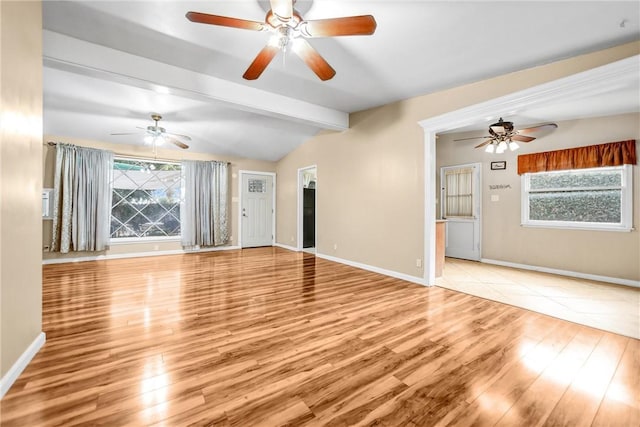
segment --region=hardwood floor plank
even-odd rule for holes
[[[501,426],[526,425],[538,426],[543,425],[583,366],[585,362],[604,334],[596,330],[582,329],[574,336],[571,341],[560,353],[551,346],[543,342],[535,346],[528,354],[523,361],[524,367],[539,375],[534,382],[510,408],[497,424]]]
[[[606,334],[602,338],[583,366],[580,371],[549,416],[544,425],[551,426],[563,426],[590,425],[594,419],[602,399],[614,374],[629,338]]]
[[[4,426],[88,425],[257,426],[385,425],[390,426],[588,424],[638,423],[639,410],[640,347],[635,340],[438,287],[429,288],[279,248],[252,249],[145,258],[48,265],[43,267],[43,326],[48,340],[0,403],[0,423]]]

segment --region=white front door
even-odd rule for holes
[[[480,176],[481,163],[445,167],[441,168],[441,208],[442,218],[447,220],[445,242],[445,255],[449,257],[473,260],[480,260],[481,256],[480,233],[481,222],[480,217],[481,208],[480,201]]]
[[[262,174],[242,173],[241,206],[241,247],[248,247],[271,246],[273,243],[274,210],[273,205],[273,175],[267,174]]]

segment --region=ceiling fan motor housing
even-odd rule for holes
[[[165,128],[161,127],[157,126],[147,126],[147,130],[148,132],[157,136],[161,134],[166,132]]]

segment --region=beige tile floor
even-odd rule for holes
[[[463,260],[447,258],[442,276],[435,281],[437,286],[520,307],[558,318],[635,338],[640,339],[640,289],[575,278],[498,266]]]

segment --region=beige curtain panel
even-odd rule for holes
[[[550,171],[588,168],[612,166],[619,166],[625,164],[636,164],[636,140],[629,140],[568,149],[522,155],[518,156],[518,174],[531,173],[546,171]]]
[[[182,161],[182,171],[184,179],[184,203],[181,212],[181,235],[182,245],[187,248],[198,246],[216,246],[228,244],[230,235],[228,197],[229,199],[229,166],[227,162],[213,161]]]
[[[110,236],[109,232],[112,196],[111,183],[114,156],[112,152],[58,143],[56,147],[56,164],[54,184],[54,196],[53,227],[51,251],[66,253],[73,251],[100,251],[108,249]]]
[[[459,168],[445,171],[446,187],[445,202],[445,217],[473,217],[473,168]]]

